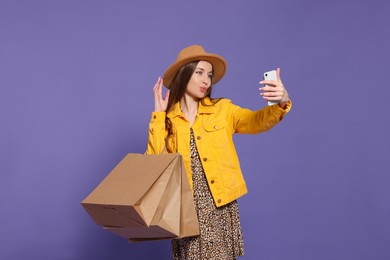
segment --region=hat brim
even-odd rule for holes
[[[213,84],[216,84],[220,80],[221,80],[225,73],[227,69],[227,63],[224,58],[220,56],[215,54],[205,53],[205,54],[189,56],[174,63],[167,69],[163,76],[163,82],[165,86],[169,89],[171,86],[173,80],[180,68],[189,63],[196,61],[207,61],[211,63],[213,67]]]

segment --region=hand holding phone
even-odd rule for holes
[[[272,71],[268,71],[263,74],[263,80],[272,80],[277,81],[277,74],[276,70],[270,70]],[[280,103],[277,101],[268,101],[268,106],[272,106],[272,105]],[[267,86],[271,86],[269,85],[264,85]]]

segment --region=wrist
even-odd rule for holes
[[[282,101],[278,103],[279,107],[285,110],[288,106],[289,100],[289,99],[286,101]]]

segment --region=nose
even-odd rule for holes
[[[211,82],[211,80],[209,76],[207,74],[203,79],[203,83],[207,86],[209,86]]]

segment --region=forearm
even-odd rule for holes
[[[282,120],[285,114],[289,112],[291,108],[291,101],[283,103],[283,107],[279,105],[267,106],[262,109],[257,111],[253,111],[246,109],[241,108],[237,108],[234,113],[234,117],[235,133],[242,133],[253,134],[268,131]]]

